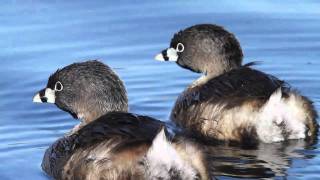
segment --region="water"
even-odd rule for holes
[[[58,68],[79,60],[100,59],[115,69],[125,82],[128,92],[131,112],[152,116],[163,120],[167,120],[174,101],[180,92],[198,76],[171,63],[161,63],[153,60],[153,56],[168,45],[173,33],[180,29],[199,23],[216,23],[224,26],[235,34],[241,42],[245,56],[245,63],[253,60],[264,61],[257,68],[286,80],[314,101],[318,111],[320,103],[320,78],[319,74],[320,62],[320,3],[316,1],[254,1],[247,0],[236,3],[232,1],[169,1],[165,2],[151,1],[126,1],[118,0],[116,4],[101,0],[93,2],[85,1],[74,3],[68,1],[30,0],[18,1],[1,1],[0,12],[0,88],[0,163],[0,179],[48,179],[41,170],[40,165],[44,151],[54,140],[60,137],[77,123],[71,116],[52,105],[41,105],[32,103],[33,94],[45,85],[50,74]],[[288,178],[309,179],[320,178],[320,143],[309,144],[302,141],[293,141],[286,144],[277,144],[261,145],[256,149],[245,149],[223,146],[211,147],[215,162],[214,169],[219,179],[259,177],[284,179]]]

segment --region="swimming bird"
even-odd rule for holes
[[[133,114],[128,112],[128,102],[125,88],[121,80],[111,68],[99,61],[85,61],[87,62],[74,63],[58,70],[49,77],[47,85],[44,89],[39,91],[33,98],[33,102],[46,103],[53,103],[59,108],[71,114],[73,117],[81,120],[80,125],[76,127],[68,134],[54,142],[46,151],[42,163],[42,169],[50,176],[56,179],[157,179],[210,179],[209,173],[206,166],[205,156],[199,148],[196,143],[182,136],[176,136],[169,140],[166,134],[166,128],[164,123],[160,121],[150,117]]]
[[[242,65],[243,57],[243,53],[239,43],[235,36],[222,27],[214,24],[200,24],[189,27],[174,34],[169,47],[156,56],[155,59],[161,61],[173,61],[181,67],[203,75],[186,88],[180,95],[176,101],[171,113],[171,119],[180,126],[205,139],[218,141],[254,144],[260,142],[269,143],[283,141],[291,139],[300,139],[314,137],[318,130],[318,125],[316,121],[317,113],[311,101],[292,88],[284,81],[280,80],[276,77],[252,68],[254,63]]]

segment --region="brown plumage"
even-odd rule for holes
[[[171,113],[171,119],[179,125],[197,135],[210,140],[232,141],[244,143],[255,143],[259,141],[268,142],[266,143],[281,141],[288,139],[297,139],[310,137],[314,137],[318,129],[316,120],[317,114],[310,100],[290,88],[289,85],[273,76],[266,74],[250,67],[255,64],[253,63],[241,66],[243,54],[239,43],[233,34],[230,33],[220,26],[207,24],[203,24],[190,27],[175,34],[170,44],[170,47],[157,56],[156,59],[162,61],[174,61],[180,66],[195,72],[203,73],[203,76],[190,85],[178,98]]]
[[[173,141],[169,141],[164,133],[166,128],[164,123],[151,117],[135,115],[127,112],[127,98],[124,87],[120,79],[109,67],[98,61],[88,61],[81,63],[74,63],[56,72],[50,77],[46,88],[35,95],[34,102],[49,102],[54,103],[63,110],[70,113],[73,117],[82,119],[81,125],[73,129],[72,132],[59,139],[55,142],[46,150],[42,163],[42,168],[47,174],[56,179],[83,179],[87,180],[104,179],[188,179],[210,179],[209,173],[207,168],[205,156],[195,143],[183,136],[174,137]]]

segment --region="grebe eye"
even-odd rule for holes
[[[59,81],[58,80],[55,84],[54,90],[57,91],[62,91],[63,90],[63,86],[61,82]]]
[[[177,52],[183,52],[184,50],[184,45],[182,43],[178,43],[176,49]]]

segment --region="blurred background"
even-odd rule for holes
[[[204,23],[212,23],[221,25],[236,35],[242,45],[245,63],[253,61],[263,62],[255,68],[277,76],[287,81],[313,100],[318,110],[320,103],[320,1],[283,0],[239,1],[228,0],[222,1],[187,1],[183,0],[173,1],[151,1],[119,0],[115,2],[101,0],[91,1],[37,0],[2,0],[0,8],[0,153],[0,179],[48,179],[40,167],[44,150],[55,140],[71,129],[77,122],[68,114],[49,104],[32,104],[32,98],[35,93],[46,85],[48,76],[57,69],[74,62],[92,59],[99,59],[113,68],[124,81],[127,88],[131,112],[147,115],[167,121],[172,106],[179,93],[199,75],[183,69],[172,63],[162,63],[153,60],[155,54],[168,46],[173,34],[179,30],[195,24]],[[263,144],[256,149],[246,149],[223,146],[211,147],[214,164],[213,170],[219,179],[247,178],[308,179],[320,178],[320,144],[316,142],[306,142],[302,140],[285,143]]]

